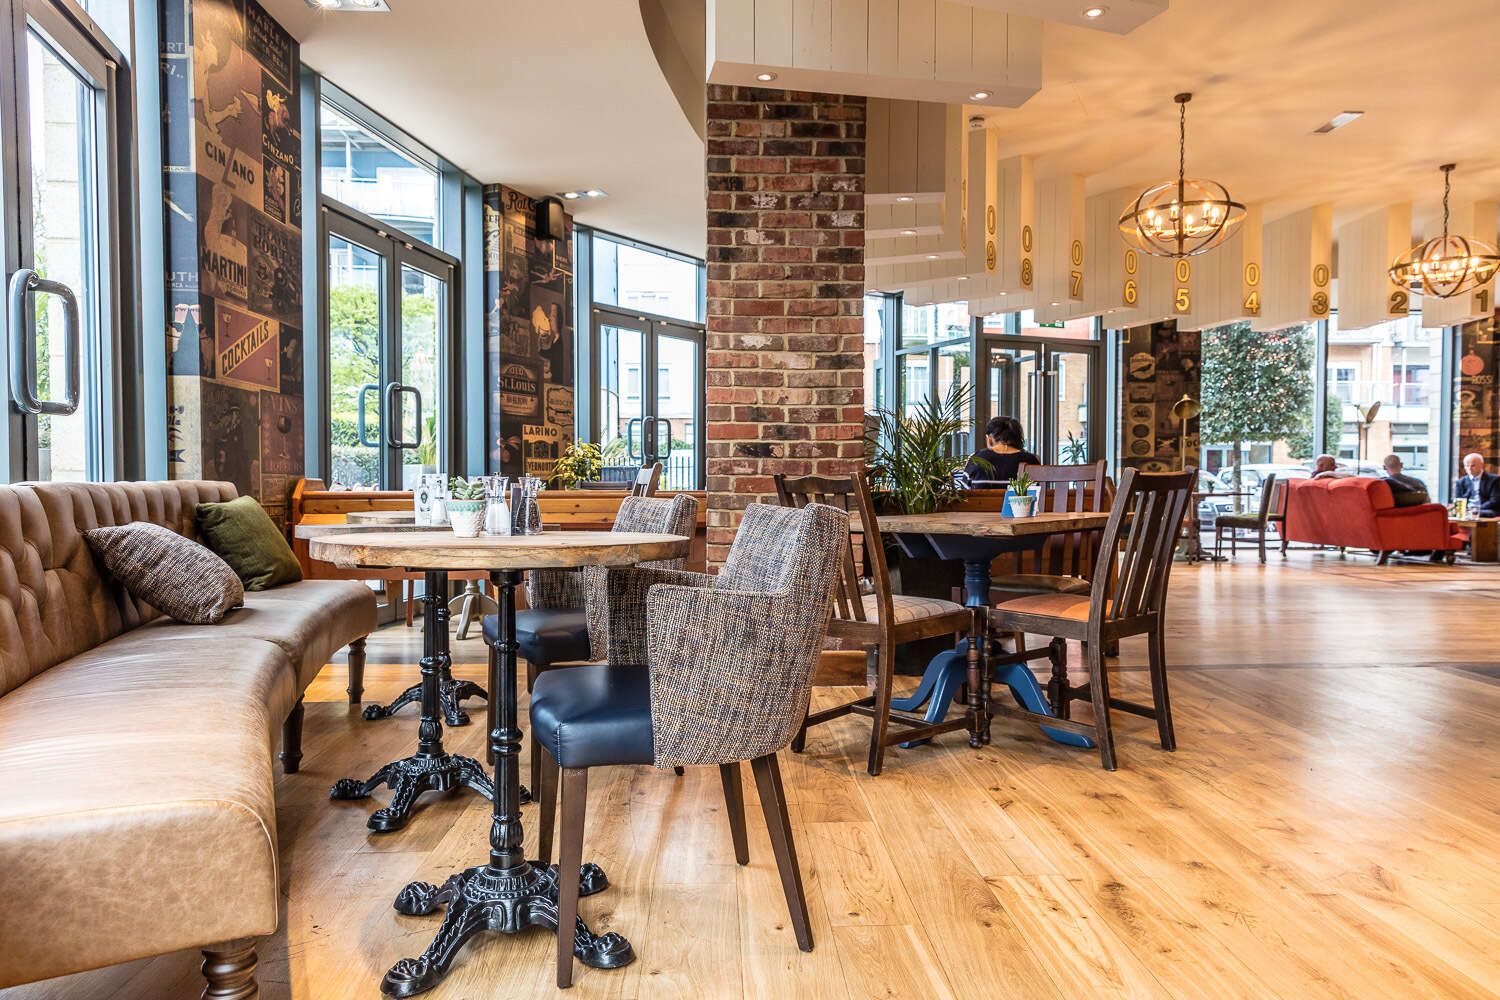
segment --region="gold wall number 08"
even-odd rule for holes
[[[1032,261],[1028,258],[1023,258],[1021,263],[1020,278],[1022,286],[1028,289],[1032,287],[1033,277],[1033,270]]]
[[[1406,315],[1409,308],[1409,293],[1403,289],[1399,289],[1390,293],[1388,311],[1390,315]]]
[[[1126,273],[1132,275],[1137,273],[1138,263],[1136,251],[1132,250],[1127,250],[1124,259],[1124,265]]]
[[[1070,254],[1071,263],[1075,267],[1081,267],[1084,259],[1084,250],[1081,240],[1074,240],[1071,245]]]
[[[1314,285],[1319,288],[1324,288],[1328,286],[1331,275],[1329,265],[1320,263],[1314,267],[1312,276]]]
[[[1191,262],[1185,259],[1178,259],[1175,266],[1176,280],[1180,283],[1185,283],[1191,280]]]
[[[1030,253],[1033,248],[1033,231],[1031,225],[1023,225],[1021,232],[1021,244],[1023,252]]]
[[[1312,296],[1311,305],[1311,311],[1314,316],[1324,316],[1328,314],[1329,308],[1329,297],[1327,293],[1323,291],[1318,291]]]
[[[1191,300],[1190,289],[1186,287],[1177,287],[1174,299],[1174,312],[1181,314],[1189,312],[1191,308]]]

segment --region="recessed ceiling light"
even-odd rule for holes
[[[916,235],[916,231],[913,229],[905,229],[900,231],[900,236],[910,237]]]
[[[1336,115],[1331,119],[1313,130],[1313,134],[1328,134],[1362,117],[1364,111],[1345,111]]]
[[[930,260],[934,260],[938,259],[938,254],[926,254],[926,259]]]
[[[1008,294],[1006,291],[1001,291],[998,293],[1000,296],[1004,296]]]
[[[1084,9],[1082,13],[1085,18],[1092,19],[1097,19],[1105,15],[1108,11],[1108,7],[1102,6],[1091,6]]]
[[[312,9],[332,12],[336,11],[349,12],[389,12],[388,0],[305,0]]]
[[[982,101],[991,97],[991,92],[984,90],[980,90],[969,95],[971,100]]]
[[[587,197],[592,198],[606,197],[606,192],[600,189],[590,189],[582,193]]]
[[[1060,303],[1055,301],[1051,302],[1051,306],[1055,307],[1060,305]]]
[[[961,275],[957,276],[956,280],[961,281],[969,280],[967,275]]]
[[[898,195],[895,200],[902,203],[914,201],[913,196],[907,195]]]
[[[761,72],[756,75],[756,80],[762,82],[769,82],[773,81],[777,78],[777,74],[773,72]]]

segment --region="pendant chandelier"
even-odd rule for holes
[[[1444,174],[1443,219],[1442,235],[1412,248],[1397,258],[1388,271],[1392,282],[1398,286],[1442,298],[1451,298],[1489,282],[1500,268],[1500,254],[1495,247],[1478,240],[1449,235],[1449,198],[1451,190],[1451,174],[1456,164],[1445,164],[1440,168]]]
[[[1201,254],[1224,242],[1243,220],[1246,213],[1245,206],[1231,199],[1228,190],[1216,181],[1190,179],[1185,177],[1185,112],[1191,93],[1179,93],[1173,99],[1179,106],[1179,171],[1177,179],[1153,186],[1142,193],[1118,220],[1121,235],[1129,245],[1153,256],[1180,258]]]

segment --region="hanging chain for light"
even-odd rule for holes
[[[1451,298],[1488,284],[1500,268],[1500,254],[1494,246],[1476,239],[1450,235],[1450,211],[1451,175],[1456,165],[1452,163],[1441,166],[1444,177],[1442,235],[1411,248],[1394,261],[1388,272],[1391,281],[1399,287],[1441,298]]]
[[[1203,253],[1222,243],[1245,218],[1245,206],[1231,198],[1226,188],[1219,182],[1188,179],[1185,172],[1186,105],[1193,95],[1181,92],[1173,98],[1179,106],[1179,169],[1176,181],[1155,185],[1141,194],[1117,221],[1120,232],[1128,244],[1150,255],[1177,258],[1188,257]]]

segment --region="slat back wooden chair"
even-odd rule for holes
[[[1095,737],[1105,769],[1115,770],[1116,760],[1109,711],[1114,708],[1156,720],[1162,749],[1175,750],[1167,683],[1164,640],[1164,606],[1179,526],[1190,497],[1194,473],[1148,474],[1125,470],[1104,532],[1089,594],[1036,594],[1005,602],[992,612],[992,622],[1002,630],[1027,632],[1082,642],[1089,679],[1085,685],[1069,686],[1054,698],[1058,720],[1002,706],[991,706],[997,714],[1018,716]],[[1103,653],[1105,644],[1134,634],[1148,636],[1149,670],[1154,705],[1150,707],[1110,697]],[[1090,726],[1069,719],[1072,700],[1090,700],[1093,706],[1094,724]]]
[[[641,468],[638,472],[631,490],[631,496],[656,496],[662,476],[663,468],[662,463],[658,461]]]
[[[1238,531],[1248,531],[1254,533],[1258,541],[1259,560],[1263,565],[1266,560],[1266,535],[1268,522],[1276,496],[1277,477],[1273,472],[1263,480],[1258,511],[1219,515],[1215,520],[1215,556],[1222,556],[1222,542],[1227,531],[1231,544],[1231,558],[1236,554]]]
[[[1049,536],[1041,547],[1016,552],[1016,573],[992,577],[992,594],[999,599],[1030,593],[1086,593],[1096,558],[1099,532],[1095,531],[1076,531]],[[1105,460],[1076,465],[1023,465],[1019,468],[1038,486],[1036,512],[1101,512],[1106,510]]]
[[[965,727],[963,717],[932,724],[918,717],[891,711],[895,649],[897,645],[928,638],[969,632],[974,613],[957,602],[894,594],[868,484],[863,475],[833,477],[776,475],[775,480],[780,504],[799,509],[813,502],[838,507],[858,518],[858,529],[862,537],[863,560],[857,554],[852,532],[842,554],[842,567],[836,578],[829,637],[866,648],[874,678],[874,693],[841,705],[809,714],[791,745],[795,752],[803,751],[807,728],[850,714],[860,714],[873,719],[867,766],[869,775],[880,775],[886,746],[929,737]],[[868,583],[863,582],[858,571],[862,560],[866,570]]]

